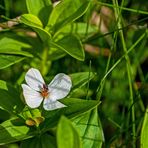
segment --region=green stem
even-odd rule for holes
[[[133,97],[132,81],[131,72],[131,66],[129,57],[127,53],[127,50],[125,41],[124,37],[123,32],[121,29],[119,32],[123,48],[125,55],[126,53],[125,57],[126,61],[126,66],[128,78],[129,86],[130,97],[129,100],[130,98],[130,103],[132,118],[132,126],[133,140],[132,145],[133,143],[133,147],[136,147],[136,133],[135,118],[135,109]],[[117,0],[113,0],[114,7],[115,6],[117,6],[117,8],[114,9],[115,13],[116,20],[119,19],[118,23],[117,21],[118,28],[121,28],[122,27],[121,18],[122,17],[121,14],[120,10],[118,9],[118,2]]]
[[[47,63],[48,59],[48,49],[46,46],[43,51],[42,56],[41,68],[41,72],[43,76],[45,76],[47,72],[47,71],[48,67],[47,69],[48,65]]]
[[[148,15],[148,12],[147,11],[137,10],[133,9],[120,6],[113,5],[108,3],[105,3],[98,1],[95,0],[96,3],[100,5],[111,7],[117,9],[119,9],[132,12],[140,14]]]
[[[98,88],[97,89],[97,93],[98,91],[97,96],[97,100],[100,100],[102,93],[104,87],[105,81],[104,77],[103,77]],[[106,74],[109,68],[110,63],[111,59],[111,53],[110,53],[108,58],[107,65],[105,70],[105,74]],[[116,37],[116,32],[114,32],[114,37],[113,35],[114,41],[111,47],[111,52],[114,48]]]
[[[108,71],[104,76],[102,79],[100,84],[97,90],[97,93],[99,89],[101,84],[106,78],[113,70],[124,58],[125,60],[125,56],[131,52],[140,42],[146,35],[146,33],[143,33],[135,43],[131,46],[127,52],[128,53],[126,53],[120,58],[116,61],[116,62]]]
[[[90,59],[89,67],[89,71],[88,80],[87,89],[86,96],[86,100],[90,99],[89,98],[88,94],[89,92],[90,79],[91,66],[91,61]]]

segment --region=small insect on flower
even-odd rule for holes
[[[58,101],[57,100],[61,99],[67,96],[72,86],[71,78],[67,75],[63,73],[60,73],[56,75],[49,85],[46,85],[40,73],[37,69],[33,68],[30,68],[26,74],[25,78],[27,85],[26,84],[22,84],[23,92],[24,97],[27,105],[32,108],[36,108],[39,107],[43,100],[43,108],[46,110],[52,110],[64,107],[66,107],[66,106]]]

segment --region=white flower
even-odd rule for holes
[[[23,92],[24,97],[27,105],[32,108],[36,108],[39,107],[43,100],[43,108],[46,110],[52,110],[64,107],[66,107],[66,106],[58,101],[57,100],[61,99],[67,96],[70,91],[72,85],[71,78],[67,75],[63,73],[60,73],[56,75],[49,85],[46,85],[40,73],[37,69],[33,68],[30,68],[26,74],[25,78],[27,85],[26,84],[22,84]]]

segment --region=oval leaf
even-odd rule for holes
[[[57,129],[57,142],[58,148],[72,148],[76,147],[77,148],[82,148],[80,136],[79,135],[75,128],[74,128],[72,124],[66,117],[62,116],[59,122]]]
[[[70,75],[70,76],[72,80],[72,91],[76,90],[76,89],[81,87],[85,85],[87,83],[92,79],[94,78],[95,74],[96,73],[90,72],[78,72],[80,73],[75,73]]]
[[[21,41],[11,38],[5,37],[3,37],[0,41],[0,54],[12,54],[25,56],[29,57],[33,57],[34,56],[30,53],[29,52],[28,48],[29,49],[31,49],[31,46],[29,44],[21,42]]]
[[[97,101],[87,100],[80,99],[74,98],[65,98],[67,99],[63,99],[59,101],[61,102],[67,106],[67,107],[59,109],[52,111],[46,111],[42,112],[42,115],[47,119],[44,122],[44,124],[42,128],[43,131],[46,131],[51,128],[55,127],[58,121],[62,114],[63,115],[64,115],[68,117],[69,118],[74,118],[78,116],[87,112],[88,112],[93,109],[101,103]]]
[[[37,16],[30,14],[23,14],[20,19],[20,21],[26,25],[31,27],[32,28],[39,34],[40,38],[44,41],[48,41],[49,40],[51,36],[47,31],[43,29],[43,25],[39,18]]]
[[[34,0],[36,1],[32,0],[26,0],[26,1],[28,12],[34,15],[39,16],[39,15],[41,12],[41,11],[43,8],[52,4],[51,0],[43,0],[45,1],[41,0]]]
[[[36,1],[32,0],[26,0],[27,8],[29,13],[35,15],[40,18],[40,19],[43,23],[45,25],[47,24],[50,13],[50,12],[52,9],[51,4],[52,4],[51,0],[43,0],[45,1],[41,0],[34,0]]]
[[[0,107],[1,107],[6,110],[11,114],[15,114],[19,112],[23,109],[24,105],[19,96],[19,94],[14,87],[4,81],[0,80]]]
[[[101,124],[98,117],[98,113],[97,108],[87,113],[82,116],[77,117],[72,120],[74,125],[78,130],[81,137],[82,138],[83,148],[89,148],[87,147],[94,148],[101,148],[104,141],[104,136]]]
[[[64,36],[63,38],[56,42],[51,42],[51,44],[53,47],[57,47],[56,48],[64,51],[70,55],[78,60],[83,61],[84,61],[85,55],[84,50],[82,46],[81,42],[76,36],[72,35],[66,35],[68,36]]]
[[[21,144],[20,148],[49,148],[47,147],[52,148],[56,148],[56,145],[55,138],[50,135],[46,134],[45,134],[38,136],[33,138],[22,141]]]
[[[22,56],[10,55],[0,55],[0,69],[3,69],[8,67],[23,60],[26,59]]]
[[[29,127],[23,125],[15,125],[16,123],[18,124],[20,121],[16,119],[12,119],[14,120],[8,120],[4,122],[1,124],[0,125],[0,145],[2,145],[18,141],[23,140],[23,139],[31,137],[32,136],[28,136],[27,134],[29,131]]]
[[[74,1],[68,0],[63,0],[65,1],[60,1],[60,3],[55,6],[50,16],[46,29],[49,30],[51,26],[52,26],[51,30],[55,32],[69,23],[75,20],[81,16],[85,13],[89,5],[90,1],[86,0],[72,0]]]

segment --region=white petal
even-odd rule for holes
[[[61,73],[59,74],[57,74],[48,86],[49,92],[49,98],[53,101],[55,101],[63,98],[67,96],[70,91],[72,84],[71,79],[68,75]]]
[[[39,92],[36,91],[29,87],[28,85],[22,84],[23,92],[24,97],[27,105],[32,108],[36,108],[39,107],[43,99]]]
[[[40,73],[37,69],[33,68],[31,68],[31,70],[30,68],[26,74],[25,79],[27,84],[33,89],[37,91],[40,91],[43,86],[44,83],[45,85],[45,83]]]
[[[43,108],[46,110],[53,110],[61,108],[66,107],[66,106],[58,101],[56,101],[54,102],[49,99],[45,99],[43,103]]]

